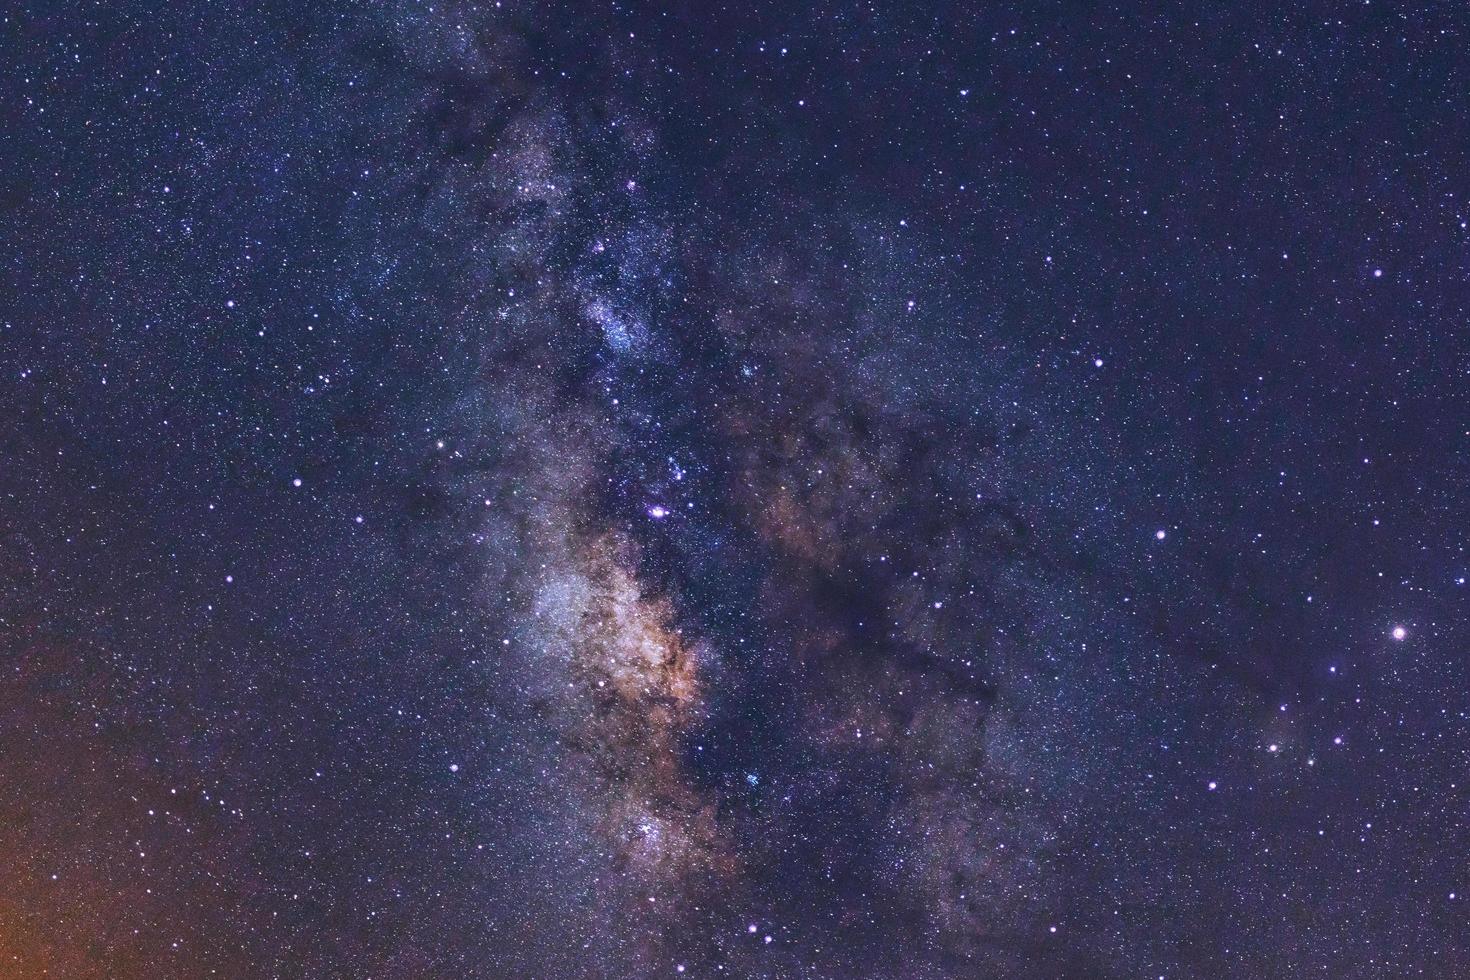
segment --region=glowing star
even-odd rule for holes
[[[1155,538],[1161,541],[1165,539],[1167,535],[1165,529],[1158,529],[1155,533]]]
[[[1393,627],[1391,635],[1395,640],[1400,641],[1404,640],[1407,635],[1406,627],[1400,626]]]
[[[647,508],[647,513],[650,518],[657,520],[661,520],[667,517],[669,512],[666,508],[660,505],[654,505]]]

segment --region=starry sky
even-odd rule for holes
[[[1470,14],[1449,3],[1119,4],[496,2],[16,2],[0,21],[0,928],[0,975],[18,978],[1133,978],[1470,976],[1470,342]]]

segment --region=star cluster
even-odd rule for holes
[[[685,977],[959,978],[1454,977],[1470,972],[1464,903],[1470,835],[1466,288],[1470,259],[1465,18],[1450,5],[1124,6],[420,2],[21,6],[7,14],[0,349],[0,974],[18,977]]]

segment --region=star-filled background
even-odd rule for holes
[[[21,3],[3,14],[0,246],[0,976],[22,978],[1130,978],[1470,976],[1470,489],[1470,19],[1454,3],[1124,4],[472,2]]]

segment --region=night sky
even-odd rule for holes
[[[1470,13],[1456,3],[1124,4],[495,2],[17,3],[0,20],[0,968],[4,978],[1135,978],[1470,977]]]

